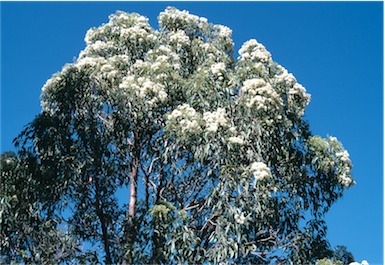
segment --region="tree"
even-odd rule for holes
[[[92,245],[88,250],[77,250],[74,259],[99,245],[103,253],[92,257],[106,263],[171,263],[234,262],[266,264],[271,263],[314,263],[319,259],[332,257],[333,253],[326,238],[326,225],[322,217],[346,189],[354,184],[350,171],[352,166],[347,152],[335,137],[323,137],[311,135],[308,123],[303,119],[305,108],[310,103],[310,95],[285,68],[276,63],[263,45],[254,40],[246,41],[235,59],[231,30],[226,26],[211,24],[205,19],[174,8],[168,8],[159,14],[159,30],[152,29],[144,16],[121,12],[111,15],[108,23],[88,31],[85,38],[86,46],[74,63],[66,65],[44,85],[41,96],[42,112],[29,124],[16,141],[22,152],[34,156],[34,166],[42,173],[30,175],[32,180],[44,182],[44,189],[53,196],[37,198],[54,209],[57,220],[66,223],[71,240]],[[31,184],[31,189],[42,189]],[[44,218],[51,215],[43,213]]]
[[[352,253],[348,251],[346,247],[344,246],[339,246],[341,245],[334,247],[334,251],[333,258],[334,260],[338,260],[342,262],[344,264],[349,264],[353,262],[354,262],[354,257]]]
[[[331,259],[325,258],[317,260],[316,265],[337,265],[350,264],[348,265],[354,264],[354,259],[353,254],[349,252],[345,246],[341,246],[339,245],[334,248],[333,253]]]
[[[49,263],[54,260],[57,262],[67,262],[75,259],[82,260],[86,260],[81,257],[78,242],[67,232],[62,229],[58,229],[58,219],[54,210],[55,206],[54,201],[54,193],[49,193],[51,190],[44,191],[44,181],[49,180],[46,176],[51,175],[47,172],[41,172],[35,165],[33,156],[27,154],[21,159],[11,152],[7,152],[0,156],[1,179],[0,194],[1,198],[0,211],[0,234],[1,250],[0,261],[5,264],[18,263],[22,262],[35,264],[40,263]]]

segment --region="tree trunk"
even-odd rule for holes
[[[132,166],[130,176],[130,193],[128,211],[128,223],[126,227],[127,228],[125,232],[128,245],[128,250],[127,254],[124,258],[123,264],[133,264],[134,247],[135,239],[137,230],[135,217],[136,213],[137,190],[138,174],[140,159],[141,148],[140,147],[140,138],[138,134],[139,133],[135,133],[134,142],[135,146],[134,147],[134,156],[132,160]]]
[[[95,204],[97,215],[99,218],[101,224],[102,234],[102,238],[105,251],[106,255],[106,264],[112,264],[112,260],[111,256],[109,240],[107,223],[105,217],[102,207],[100,203],[101,200],[99,192],[100,188],[98,183],[99,179],[95,179]]]
[[[135,216],[136,210],[137,190],[137,183],[138,175],[137,177],[138,167],[138,161],[134,161],[134,163],[130,177],[130,196],[128,213],[130,221],[131,220],[133,220]]]

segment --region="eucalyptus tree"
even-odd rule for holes
[[[75,259],[86,261],[87,257],[79,251],[79,242],[74,239],[67,231],[58,228],[60,218],[56,217],[54,202],[57,198],[53,189],[46,191],[44,188],[46,182],[50,180],[50,173],[36,166],[35,157],[29,154],[22,156],[18,156],[10,151],[0,156],[1,181],[0,186],[0,262],[3,264],[28,263],[33,264],[57,262],[63,263],[71,261]]]
[[[77,242],[85,242],[92,248],[99,246],[103,254],[93,257],[107,263],[211,263],[234,262],[266,264],[271,263],[314,263],[318,259],[333,256],[326,235],[326,226],[323,217],[333,203],[353,184],[349,154],[335,137],[313,136],[303,116],[311,97],[293,75],[275,61],[263,45],[254,39],[245,42],[235,57],[231,29],[225,26],[209,23],[207,19],[169,7],[158,16],[159,30],[153,29],[146,18],[135,13],[118,12],[110,16],[109,22],[88,31],[85,38],[86,46],[73,63],[67,64],[44,85],[41,96],[42,111],[17,140],[21,149],[34,155],[38,166],[49,171],[49,175],[36,175],[35,178],[50,178],[45,187],[55,191],[54,211],[67,225],[69,234]]]

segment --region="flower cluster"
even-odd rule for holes
[[[351,162],[349,153],[345,150],[343,148],[341,143],[334,137],[329,137],[329,140],[336,150],[335,156],[337,161],[336,163],[338,166],[337,170],[338,176],[338,181],[346,188],[350,186],[355,183],[351,177],[352,162]]]
[[[242,145],[244,144],[244,140],[240,137],[236,136],[233,136],[228,138],[229,143],[233,144]]]
[[[136,78],[136,77],[132,75],[127,75],[129,76],[124,77],[122,82],[119,86],[119,88],[126,91],[133,92],[141,99],[145,100],[146,105],[150,107],[157,103],[164,102],[167,98],[167,94],[163,85],[152,81],[147,78],[143,77]]]
[[[265,180],[271,177],[271,172],[269,168],[265,163],[261,162],[254,162],[250,165],[250,169],[249,170],[252,174],[254,178],[254,182],[253,185],[255,186],[257,181],[260,181]]]
[[[249,108],[255,107],[258,110],[266,111],[274,109],[280,109],[283,105],[281,97],[279,95],[271,85],[263,80],[264,79],[254,78],[255,79],[250,79],[243,82],[243,86],[241,88],[241,93],[245,98],[246,106]]]
[[[132,27],[126,29],[126,28],[121,30],[121,34],[120,35],[122,40],[127,41],[133,42],[137,42],[141,44],[143,44],[147,42],[154,42],[157,40],[158,36],[155,34],[137,25]]]
[[[43,94],[48,91],[52,88],[60,85],[60,84],[63,80],[62,76],[58,73],[54,75],[49,79],[47,80],[42,88],[42,92]]]
[[[288,107],[295,111],[299,117],[303,116],[306,107],[310,102],[310,94],[308,94],[303,86],[297,82],[296,78],[284,68],[281,66],[277,66],[278,74],[275,75],[272,82],[277,86],[282,88],[283,92],[287,94],[287,101]]]
[[[351,163],[350,157],[349,153],[346,150],[336,153],[337,158],[344,164],[348,167],[350,168],[352,164]]]
[[[158,19],[160,27],[161,28],[165,29],[170,37],[174,36],[173,32],[184,31],[185,34],[190,37],[191,47],[194,40],[204,40],[204,42],[210,43],[217,47],[220,47],[220,50],[224,50],[226,53],[232,50],[234,45],[232,39],[232,30],[226,26],[220,25],[214,25],[208,22],[206,18],[190,14],[189,12],[185,10],[181,11],[171,7],[168,7],[165,11],[160,13]],[[187,38],[186,41],[181,43],[187,44]],[[172,43],[175,40],[170,39]],[[180,38],[178,37],[179,41],[183,39]],[[176,48],[180,48],[180,46]]]
[[[336,177],[338,181],[343,187],[347,188],[354,184],[352,177],[350,172],[352,168],[352,164],[350,159],[349,154],[343,147],[336,137],[331,137],[323,138],[319,136],[312,136],[308,141],[309,148],[313,153],[314,156],[313,163],[317,169],[324,173],[332,173]]]
[[[157,47],[148,51],[144,59],[144,60],[139,59],[135,61],[131,68],[131,72],[135,73],[139,76],[146,74],[153,76],[156,81],[161,83],[166,80],[171,78],[176,71],[177,74],[180,69],[180,57],[167,46],[161,45]]]
[[[74,65],[80,70],[88,68],[95,72],[95,70],[100,69],[103,65],[107,63],[107,61],[105,58],[101,57],[97,57],[81,56]]]
[[[57,73],[53,74],[51,78],[47,80],[43,87],[42,86],[41,101],[41,106],[43,110],[47,113],[54,115],[59,109],[55,96],[58,90],[66,85],[66,77],[69,72],[75,69],[73,64],[65,64],[67,65],[63,66],[62,71]]]
[[[117,68],[112,65],[112,64],[108,62],[102,66],[100,70],[101,71],[101,75],[108,80],[114,80],[119,74],[120,73],[116,70]]]
[[[285,104],[285,109],[286,113],[293,117],[301,118],[304,114],[305,109],[310,101],[310,96],[302,85],[297,82],[296,78],[283,67],[273,61],[271,55],[262,44],[258,43],[254,38],[244,43],[239,51],[240,56],[238,58],[237,77],[242,81],[250,79],[250,77],[263,79],[267,83],[268,83],[282,96],[281,105]],[[258,102],[257,104],[262,107],[263,105],[260,97],[256,97],[253,101]]]
[[[138,14],[132,13],[134,14],[128,14],[123,12],[119,12],[118,15],[112,16],[109,22],[121,28],[119,33],[122,40],[138,41],[141,43],[143,43],[145,39],[155,41],[157,37],[155,33],[150,26],[147,18]]]
[[[353,181],[346,173],[341,173],[343,174],[338,175],[338,179],[341,184],[345,187],[347,188],[348,187],[351,185],[352,185]]]
[[[170,43],[176,46],[177,50],[179,50],[183,48],[185,46],[189,46],[190,44],[190,40],[189,38],[183,30],[179,30],[175,32],[171,32],[168,34],[170,41]]]
[[[271,55],[262,44],[258,43],[255,39],[250,39],[252,40],[247,41],[244,43],[239,51],[240,57],[237,59],[241,61],[248,60],[256,62],[268,63],[272,62]]]
[[[206,112],[203,114],[203,118],[205,122],[206,130],[208,132],[217,132],[220,126],[224,127],[228,126],[228,122],[226,112],[227,111],[223,108],[218,108],[216,111],[212,112]]]
[[[118,54],[128,54],[136,56],[139,53],[144,53],[148,47],[152,47],[159,39],[159,33],[151,28],[146,17],[134,13],[130,14],[118,11],[116,14],[109,16],[110,19],[108,23],[101,26],[101,27],[88,30],[85,39],[87,46],[83,53],[87,56],[102,56],[106,58]]]
[[[79,57],[79,58],[74,65],[79,71],[89,71],[95,75],[92,75],[100,79],[99,76],[103,79],[112,81],[115,80],[119,80],[126,75],[128,69],[129,63],[129,57],[126,55],[116,55],[106,58],[101,56],[95,57],[91,56],[87,56],[83,51]]]
[[[168,7],[165,11],[160,13],[159,18],[159,23],[161,27],[169,29],[176,29],[178,28],[185,29],[189,27],[194,28],[198,28],[200,23],[207,23],[207,19],[200,19],[198,16],[190,14],[189,12],[185,10],[181,11],[171,7]]]
[[[232,36],[232,31],[229,27],[222,25],[214,25],[214,29],[217,30],[218,34],[219,37],[226,38],[231,38]]]
[[[127,41],[143,43],[147,40],[154,42],[157,38],[156,33],[152,29],[148,22],[148,18],[135,13],[131,14],[126,14],[128,13],[118,11],[117,14],[111,15],[108,23],[96,29],[90,29],[87,33],[85,39],[86,44],[89,45],[99,40],[103,41],[109,38],[114,37],[120,41]]]
[[[200,123],[201,119],[201,115],[192,107],[188,104],[183,104],[174,109],[171,113],[167,115],[167,126],[171,129],[181,133],[183,135],[187,133],[193,134],[197,133],[201,131]]]
[[[88,44],[86,48],[83,52],[84,53],[85,53],[88,55],[106,56],[106,58],[109,54],[113,54],[116,53],[116,43],[113,41],[104,41],[98,40],[93,43]]]
[[[210,69],[214,76],[215,76],[219,79],[223,79],[223,73],[225,72],[226,68],[226,67],[225,63],[221,62],[217,63],[215,63],[211,65]]]
[[[148,18],[140,15],[136,13],[128,14],[124,12],[120,11],[117,11],[117,13],[110,16],[110,23],[118,25],[122,25],[123,27],[127,27],[138,26],[143,28],[148,26],[150,24],[148,23],[149,19]]]
[[[240,214],[236,214],[234,215],[235,221],[239,224],[244,224],[246,219],[246,218],[243,212]]]
[[[205,132],[211,133],[215,133],[221,128],[229,128],[229,122],[227,118],[226,112],[224,108],[219,108],[215,111],[211,112],[204,112],[203,115],[199,113],[192,107],[188,104],[184,104],[179,106],[166,116],[167,118],[167,126],[168,128],[178,132],[180,136],[187,133],[191,133],[195,134],[201,132],[203,127]],[[230,137],[228,141],[235,144],[243,144],[243,140],[238,137]]]

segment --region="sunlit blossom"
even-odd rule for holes
[[[243,139],[239,137],[233,136],[234,137],[229,137],[228,140],[231,144],[235,144],[242,145],[244,144],[244,140]]]
[[[239,224],[244,224],[246,219],[246,218],[243,212],[240,214],[236,214],[234,215],[235,221]]]
[[[225,71],[226,67],[225,63],[221,62],[217,63],[216,63],[212,65],[211,65],[210,69],[212,73],[216,76],[222,76],[224,71]]]
[[[258,43],[255,39],[250,39],[252,40],[247,41],[244,43],[239,51],[240,56],[239,60],[240,59],[241,61],[246,60],[254,61],[258,62],[267,63],[271,61],[271,55],[262,44]]]
[[[206,124],[206,130],[209,132],[216,132],[219,128],[221,126],[227,126],[228,122],[226,112],[227,111],[223,108],[218,108],[216,111],[212,112],[205,112],[203,115],[203,119],[205,120]]]
[[[271,178],[271,172],[269,168],[265,163],[261,162],[253,162],[250,166],[250,172],[251,172],[253,176],[255,181],[261,181],[269,178],[270,176]],[[255,183],[254,184],[255,186]]]

